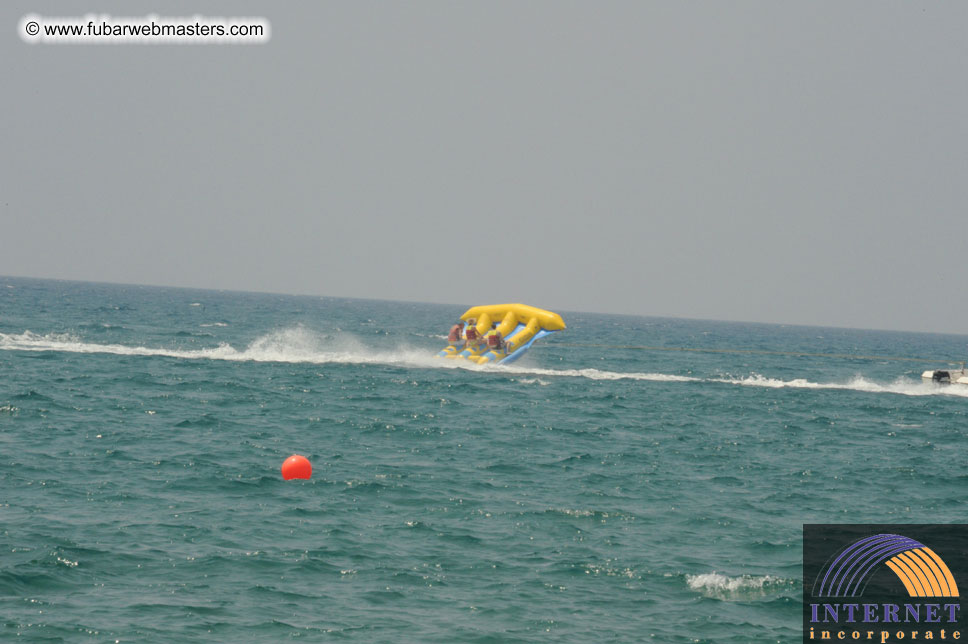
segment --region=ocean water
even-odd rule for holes
[[[0,642],[271,642],[283,640],[377,642],[795,642],[800,641],[801,525],[813,522],[967,522],[965,463],[968,391],[921,383],[919,372],[968,355],[968,337],[680,320],[561,312],[569,329],[540,342],[514,367],[465,368],[431,357],[464,307],[0,278]],[[315,470],[310,481],[282,481],[279,466],[293,452],[309,457]]]

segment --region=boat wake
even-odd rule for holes
[[[78,353],[165,357],[194,360],[212,360],[327,364],[332,363],[355,364],[381,364],[423,367],[441,367],[441,362],[424,350],[402,349],[387,351],[369,348],[349,334],[342,333],[335,337],[313,332],[301,326],[269,333],[254,340],[245,349],[239,350],[227,343],[220,343],[215,348],[187,349],[135,346],[86,342],[73,334],[37,334],[27,331],[21,334],[0,334],[0,350],[34,351],[39,352],[51,351]]]
[[[968,398],[968,387],[899,379],[891,383],[878,383],[858,376],[844,383],[820,383],[803,379],[781,380],[754,373],[748,376],[700,377],[661,373],[608,371],[594,368],[570,369],[556,369],[536,367],[525,364],[479,366],[473,363],[437,358],[423,348],[402,347],[383,349],[369,347],[348,333],[329,336],[300,326],[268,333],[256,339],[243,349],[238,349],[225,342],[211,348],[189,349],[138,346],[88,342],[72,334],[38,334],[28,331],[18,334],[0,333],[0,351],[62,352],[174,358],[178,359],[327,364],[370,364],[432,369],[457,369],[519,375],[531,378],[578,378],[603,381],[625,380],[676,383],[715,383],[728,385],[779,389],[784,388],[828,390],[851,390],[872,393],[887,393],[914,396],[944,395]]]
[[[888,393],[912,396],[946,395],[960,397],[968,397],[968,388],[957,385],[940,385],[920,380],[916,381],[900,378],[891,383],[878,383],[857,375],[845,383],[822,383],[812,382],[805,379],[795,379],[787,381],[770,378],[755,373],[749,376],[741,378],[712,378],[707,381],[738,385],[771,388],[788,388],[842,390],[851,390],[872,393]]]

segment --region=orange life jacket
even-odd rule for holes
[[[453,342],[459,341],[461,338],[461,329],[460,325],[455,324],[451,329],[448,335],[448,341]]]
[[[475,340],[479,338],[478,330],[473,326],[469,326],[466,331],[465,336],[467,340]]]

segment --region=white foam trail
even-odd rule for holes
[[[270,333],[257,339],[241,352],[225,342],[213,348],[199,349],[171,349],[85,342],[71,334],[54,334],[40,335],[27,331],[22,334],[0,334],[0,350],[47,351],[82,353],[103,353],[119,355],[156,356],[190,359],[206,359],[236,361],[308,363],[391,364],[436,367],[445,366],[424,351],[406,350],[383,352],[368,349],[354,339],[344,334],[334,342],[300,327]]]
[[[159,348],[138,347],[116,344],[100,344],[83,342],[76,336],[69,334],[54,334],[38,335],[26,330],[23,334],[0,334],[0,349],[5,350],[36,351],[53,351],[79,353],[104,353],[120,355],[155,356],[164,356],[182,358],[232,359],[233,354],[237,353],[230,345],[222,344],[215,348],[198,350],[170,350]]]
[[[0,350],[43,351],[55,351],[81,353],[104,353],[120,355],[158,356],[188,359],[210,359],[236,361],[310,363],[382,364],[429,368],[458,368],[474,370],[493,370],[508,373],[536,376],[558,376],[581,377],[596,380],[615,380],[622,379],[668,381],[694,381],[700,379],[663,374],[608,372],[595,369],[566,369],[560,370],[524,367],[515,365],[503,366],[481,366],[465,361],[437,359],[435,352],[412,349],[380,350],[367,347],[348,334],[344,333],[331,340],[300,326],[270,333],[255,340],[241,352],[225,342],[214,348],[184,350],[84,342],[76,336],[68,334],[52,334],[40,335],[27,331],[21,334],[0,334]]]
[[[620,380],[624,379],[666,382],[694,382],[701,381],[701,378],[668,374],[632,372],[617,372],[603,371],[595,368],[577,369],[554,369],[520,366],[515,363],[510,365],[495,365],[490,368],[494,370],[508,373],[556,377],[579,377],[594,380]]]
[[[962,397],[968,397],[968,387],[957,385],[940,385],[933,383],[921,381],[913,381],[900,378],[889,384],[876,383],[860,376],[856,376],[846,383],[822,383],[812,382],[805,379],[782,380],[765,377],[755,373],[747,377],[741,378],[713,378],[708,381],[730,384],[771,388],[796,388],[813,389],[852,390],[870,393],[891,393],[912,396],[947,395]]]
[[[379,364],[433,369],[448,368],[495,372],[536,377],[564,377],[606,381],[624,380],[662,382],[705,382],[771,388],[789,388],[851,390],[873,393],[889,393],[913,396],[940,395],[968,397],[968,387],[953,385],[946,386],[900,379],[891,384],[879,384],[858,376],[846,383],[816,383],[805,379],[781,380],[755,374],[745,377],[704,378],[658,373],[606,371],[594,368],[576,369],[553,369],[527,366],[519,364],[481,366],[464,361],[437,359],[434,353],[421,349],[403,348],[383,350],[367,347],[346,332],[330,338],[299,326],[270,333],[255,339],[245,350],[239,350],[226,343],[203,349],[171,349],[86,342],[71,334],[37,334],[27,331],[21,334],[0,334],[0,350],[35,351],[50,351],[145,356],[159,356],[183,359],[302,363]]]

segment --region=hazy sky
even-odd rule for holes
[[[968,244],[968,2],[565,2],[560,0],[516,2],[98,2],[80,2],[12,2],[0,7],[3,146],[0,169],[0,275],[9,275],[468,304],[520,301],[549,309],[968,333],[965,266]],[[269,44],[248,46],[30,45],[20,40],[16,24],[27,13],[65,15],[265,16],[273,29]]]

